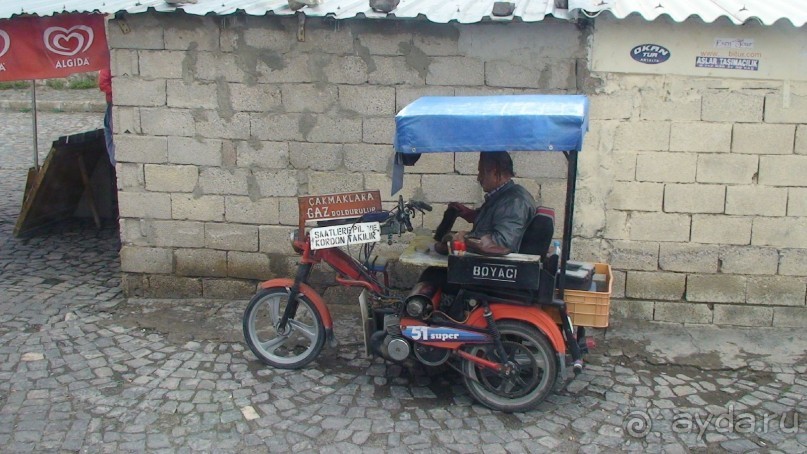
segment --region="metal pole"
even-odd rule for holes
[[[33,149],[34,167],[37,172],[39,168],[38,157],[38,142],[37,119],[36,92],[36,81],[32,79],[31,84],[32,101],[33,125]]]
[[[567,155],[567,183],[562,247],[560,268],[561,270],[560,277],[559,295],[562,300],[565,289],[565,272],[567,263],[570,257],[571,246],[573,230],[573,218],[575,198],[577,172],[578,170],[578,151],[570,151]]]

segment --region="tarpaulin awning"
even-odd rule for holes
[[[51,17],[17,17],[6,20],[0,20],[0,81],[60,78],[74,73],[95,71],[109,67],[110,59],[105,30],[104,16],[96,14],[65,14]]]

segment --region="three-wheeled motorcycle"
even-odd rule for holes
[[[317,357],[326,341],[335,346],[333,320],[324,298],[307,283],[314,264],[324,262],[335,270],[340,285],[364,288],[359,298],[366,351],[394,362],[416,361],[429,366],[448,365],[459,371],[471,395],[487,407],[506,412],[525,411],[535,407],[559,384],[565,384],[569,364],[577,373],[583,368],[583,356],[588,347],[584,327],[574,328],[564,297],[566,273],[571,243],[577,161],[588,125],[588,99],[578,95],[516,95],[467,97],[423,97],[409,104],[396,117],[392,195],[401,190],[405,165],[413,165],[422,153],[455,152],[547,151],[564,153],[568,163],[566,199],[561,248],[550,249],[554,229],[552,212],[539,209],[524,233],[521,250],[494,257],[454,244],[448,256],[435,251],[433,238],[415,238],[399,259],[405,263],[447,267],[447,281],[460,289],[450,296],[430,283],[419,281],[405,297],[391,290],[386,266],[372,254],[377,243],[413,231],[412,218],[432,209],[427,202],[400,198],[391,210],[382,210],[379,190],[299,197],[300,223],[289,239],[301,257],[295,278],[277,278],[262,283],[244,313],[243,326],[246,342],[258,359],[274,368],[301,369]],[[462,311],[449,315],[445,309],[446,300]]]

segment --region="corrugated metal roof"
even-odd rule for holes
[[[505,21],[517,19],[527,22],[541,21],[548,15],[564,20],[582,16],[594,16],[605,11],[619,19],[638,14],[649,21],[666,15],[679,23],[693,16],[710,23],[724,16],[736,24],[756,19],[767,26],[784,19],[799,27],[807,23],[807,1],[803,0],[568,0],[569,10],[555,7],[556,0],[512,0],[516,5],[514,15],[506,17],[492,17],[493,0],[401,0],[397,8],[389,15],[371,10],[368,0],[325,0],[321,6],[306,7],[301,10],[308,16],[342,19],[365,17],[374,19],[423,17],[433,22],[444,23],[455,21],[461,23],[473,23],[489,20]],[[169,5],[163,0],[30,0],[23,2],[4,0],[0,3],[0,19],[23,14],[47,16],[64,12],[143,13],[150,9],[160,12],[170,12],[180,9],[195,15],[226,15],[241,11],[250,15],[291,15],[296,13],[290,9],[286,0],[199,0],[194,4]]]

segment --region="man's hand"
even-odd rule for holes
[[[448,204],[448,208],[457,210],[459,217],[472,224],[476,218],[478,211],[470,208],[465,205],[458,202],[451,202]]]

